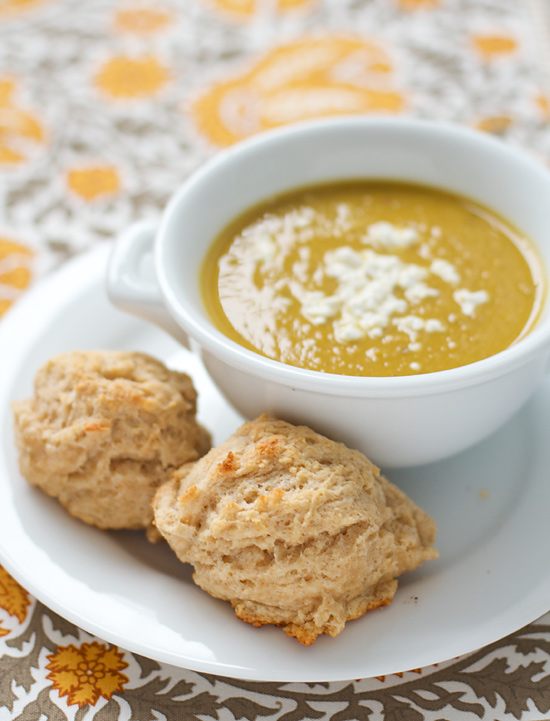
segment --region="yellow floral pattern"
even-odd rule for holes
[[[0,317],[8,310],[21,292],[28,287],[32,279],[31,265],[33,260],[34,254],[32,250],[24,245],[11,239],[0,237]]]
[[[550,102],[547,96],[541,93],[536,96],[535,102],[542,116],[546,121],[550,121]]]
[[[115,20],[115,26],[118,31],[146,35],[160,32],[173,22],[171,13],[167,10],[151,6],[152,7],[145,7],[121,9],[116,13]]]
[[[328,35],[321,37],[308,37],[275,48],[237,77],[217,83],[200,96],[192,105],[191,111],[200,130],[215,144],[228,145],[257,132],[300,120],[334,115],[376,113],[399,113],[405,110],[407,97],[393,86],[393,65],[389,54],[380,44],[352,35]]]
[[[3,0],[0,3],[0,21],[3,16],[8,16],[33,10],[44,3],[50,2],[53,0]]]
[[[45,143],[45,130],[34,114],[20,106],[15,98],[17,85],[15,79],[6,77],[0,77],[0,167],[17,165],[27,160],[29,155],[32,151],[34,145]]]
[[[248,18],[252,17],[260,11],[262,7],[262,0],[211,0],[219,10],[231,13],[244,18]],[[270,8],[271,12],[282,13],[306,7],[312,7],[318,0],[273,0]]]
[[[0,608],[4,609],[11,616],[15,617],[19,623],[23,623],[27,616],[28,609],[31,603],[30,597],[26,590],[12,578],[4,568],[0,565]],[[7,635],[10,630],[3,628],[0,624],[0,636]]]
[[[472,42],[473,46],[480,56],[487,60],[491,60],[498,57],[510,55],[514,53],[518,50],[518,42],[515,38],[508,35],[500,34],[480,34],[473,35]]]
[[[475,123],[475,127],[481,130],[497,135],[501,135],[507,131],[513,123],[513,118],[505,115],[498,116],[490,116],[482,118]]]
[[[135,57],[121,55],[112,58],[103,65],[96,76],[95,83],[99,90],[106,96],[116,99],[126,100],[133,99],[149,98],[155,95],[170,80],[170,72],[158,59],[150,55]]]
[[[92,201],[99,197],[113,195],[120,191],[120,179],[119,174],[116,168],[108,165],[94,165],[96,166],[81,167],[70,169],[67,174],[67,184],[70,190],[82,198],[87,201]]]
[[[399,4],[403,10],[407,10],[430,9],[437,8],[440,4],[442,0],[398,0]]]
[[[90,643],[85,643],[80,646],[71,645],[63,647],[58,647],[57,651],[47,657],[49,662],[46,667],[50,672],[46,678],[52,682],[52,688],[58,691],[61,697],[66,696],[69,705],[85,706],[86,704],[95,705],[100,698],[111,699],[113,694],[122,692],[125,684],[129,682],[128,677],[120,672],[129,666],[116,647],[111,647],[94,641]]]

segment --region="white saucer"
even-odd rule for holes
[[[103,284],[108,248],[100,247],[72,261],[28,293],[0,324],[0,563],[38,599],[65,618],[105,640],[153,659],[198,671],[244,679],[279,681],[337,681],[388,674],[439,662],[486,645],[538,618],[550,608],[550,379],[543,383],[530,403],[497,434],[470,451],[448,461],[416,469],[389,473],[389,477],[436,519],[440,558],[401,578],[398,592],[392,604],[350,623],[336,639],[321,637],[313,647],[302,647],[273,626],[256,629],[238,620],[229,605],[208,596],[192,583],[190,567],[179,563],[166,544],[151,545],[138,532],[101,532],[68,516],[58,503],[27,484],[18,473],[9,400],[31,395],[33,375],[41,364],[57,352],[88,347],[144,350],[191,374],[200,395],[200,420],[213,432],[215,444],[225,439],[242,421],[215,390],[198,360],[160,331],[110,307]]]

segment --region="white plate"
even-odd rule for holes
[[[179,563],[166,544],[150,545],[139,532],[102,532],[69,517],[56,502],[27,484],[18,472],[13,440],[10,400],[30,396],[35,370],[55,352],[89,347],[144,350],[191,374],[200,394],[200,420],[213,431],[215,444],[225,439],[241,422],[209,381],[198,359],[182,350],[164,333],[110,307],[103,284],[108,249],[102,246],[74,260],[29,292],[0,323],[0,561],[32,594],[63,617],[107,641],[156,660],[199,671],[238,678],[278,681],[334,681],[388,674],[439,662],[488,644],[525,625],[550,609],[550,380],[541,385],[532,401],[502,430],[481,445],[446,462],[389,474],[392,479],[437,520],[440,558],[403,577],[393,603],[348,624],[336,639],[323,637],[306,649],[274,627],[255,628],[236,619],[230,605],[210,597],[192,583],[190,567]]]

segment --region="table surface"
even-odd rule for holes
[[[157,217],[176,185],[219,149],[262,130],[303,119],[344,113],[408,115],[464,124],[492,133],[550,163],[550,2],[544,0],[5,0],[0,3],[0,316],[6,314],[28,288],[72,256],[114,237],[136,218]],[[550,718],[550,614],[484,649],[439,665],[384,677],[319,684],[245,682],[195,673],[145,659],[90,635],[61,618],[32,597],[0,565],[0,720],[181,719],[365,720],[394,719],[401,721],[544,719]]]

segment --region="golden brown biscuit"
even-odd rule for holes
[[[60,354],[42,366],[35,377],[34,398],[13,403],[16,439],[21,473],[26,479],[60,501],[72,515],[100,528],[148,528],[152,520],[151,499],[156,489],[181,464],[198,458],[210,448],[210,436],[195,420],[196,394],[189,376],[167,369],[161,362],[141,353],[109,351],[85,351]]]
[[[153,502],[156,526],[182,561],[194,565],[194,581],[213,596],[230,601],[238,617],[254,625],[276,624],[307,646],[320,634],[338,635],[348,620],[362,616],[366,611],[390,603],[397,587],[396,577],[439,555],[433,547],[436,524],[399,489],[385,479],[364,455],[304,428],[263,416],[242,426],[231,438],[198,461],[181,467],[157,492]]]

